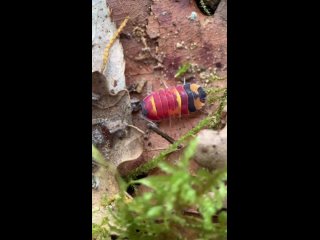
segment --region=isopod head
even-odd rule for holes
[[[190,90],[192,91],[194,100],[194,105],[196,109],[196,110],[200,110],[205,104],[206,98],[206,94],[202,87],[196,84],[190,84]],[[188,84],[184,85],[187,86]]]

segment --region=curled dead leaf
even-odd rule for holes
[[[103,56],[104,50],[111,39],[117,31],[117,27],[111,20],[110,15],[110,11],[104,0],[92,0],[92,7],[92,90],[93,94],[92,99],[92,129],[93,152],[102,164],[99,164],[98,170],[93,173],[95,181],[99,183],[92,192],[93,223],[100,224],[102,220],[107,214],[105,207],[101,206],[101,200],[103,196],[111,198],[119,193],[119,187],[115,177],[115,169],[121,164],[139,158],[143,151],[142,136],[142,132],[132,126],[131,106],[130,95],[126,89],[125,74],[124,76],[125,65],[123,49],[119,39],[114,42],[110,50],[106,67],[102,73],[100,72],[103,61]],[[113,166],[107,168],[103,166]]]

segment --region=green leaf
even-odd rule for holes
[[[143,201],[145,201],[146,202],[151,200],[153,196],[154,195],[150,192],[145,192],[147,193],[144,193],[142,197]]]
[[[170,196],[166,198],[166,202],[164,203],[167,210],[168,211],[172,211],[174,208],[174,203],[176,200],[176,195],[170,195]]]
[[[179,68],[177,72],[174,77],[176,78],[183,75],[185,73],[186,73],[191,66],[191,65],[190,63],[186,63],[181,66]]]
[[[157,189],[161,187],[161,185],[163,185],[164,176],[151,176],[153,177],[144,178],[132,181],[130,182],[133,184],[139,183],[144,185],[153,189]]]
[[[227,212],[223,211],[219,214],[218,218],[219,222],[223,224],[227,224]]]
[[[158,217],[164,209],[163,210],[163,206],[156,206],[151,208],[150,208],[147,213],[146,216],[151,218]]]
[[[197,145],[197,139],[195,139],[189,142],[188,146],[184,152],[183,158],[182,161],[181,160],[183,166],[187,167],[188,165],[189,160],[192,158],[195,153]]]
[[[92,156],[95,161],[103,166],[107,166],[107,165],[103,156],[97,148],[93,145],[92,146]]]
[[[106,161],[103,156],[97,148],[92,144],[92,157],[94,160],[95,161],[99,164],[105,167],[108,167],[112,170],[114,170],[110,168],[112,166],[109,166],[106,162]]]
[[[207,196],[206,196],[202,198],[199,204],[199,210],[205,219],[208,219],[212,217],[216,212],[217,207],[211,199]]]
[[[185,184],[182,189],[181,195],[182,193],[182,200],[183,198],[186,202],[190,203],[194,203],[196,199],[197,193],[196,195],[196,191],[190,186],[191,185]]]
[[[178,173],[176,174],[171,178],[170,191],[172,191],[172,193],[177,193],[186,182],[187,178],[188,180],[188,175],[184,173],[184,174],[180,172],[176,172]]]
[[[100,225],[93,223],[92,226],[92,237],[93,237],[97,239],[103,239],[107,238],[108,234],[108,230]]]
[[[218,191],[220,192],[218,193],[222,196],[220,197],[225,197],[227,194],[227,189],[225,185],[223,184],[225,183],[221,183],[221,184]]]
[[[176,170],[176,169],[168,164],[164,162],[160,162],[158,166],[165,172],[171,174],[177,171]]]

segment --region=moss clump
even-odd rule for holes
[[[136,197],[130,201],[125,201],[125,195],[117,199],[113,210],[109,208],[110,216],[103,221],[109,225],[110,231],[119,237],[117,239],[143,240],[146,239],[187,239],[192,235],[194,239],[226,239],[227,229],[227,216],[226,212],[219,213],[227,194],[227,190],[224,182],[227,178],[227,174],[226,169],[213,172],[204,169],[200,169],[195,176],[189,174],[189,163],[196,149],[196,141],[191,141],[185,151],[181,161],[175,167],[163,162],[158,165],[167,175],[155,176],[151,176],[141,179],[132,181],[127,184],[141,184],[152,189],[152,191]],[[185,211],[191,207],[198,210],[198,216],[193,216],[187,215]],[[94,232],[106,233],[100,229]],[[216,220],[212,221],[215,216]],[[95,224],[95,229],[98,229]]]
[[[212,104],[216,102],[217,101],[218,101],[224,96],[227,91],[227,89],[225,88],[208,88],[206,89],[207,97],[207,102],[208,104]]]

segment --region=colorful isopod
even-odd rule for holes
[[[165,119],[172,117],[179,117],[183,115],[187,115],[200,109],[204,106],[206,98],[206,94],[202,87],[196,84],[191,84],[187,83],[189,84],[180,85],[157,91],[152,93],[143,99],[141,106],[142,106],[142,114],[147,118],[151,120],[157,121]]]

